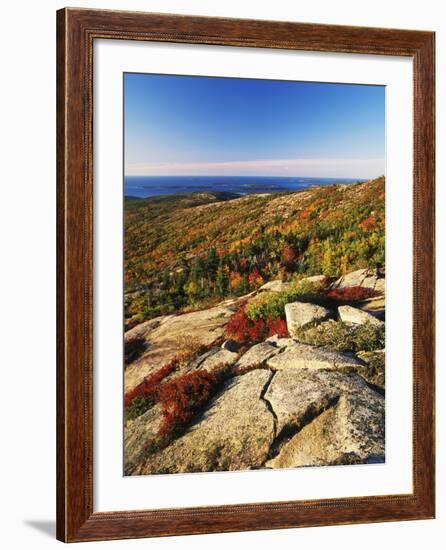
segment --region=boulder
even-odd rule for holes
[[[271,343],[265,341],[265,342],[260,343],[253,346],[244,354],[241,356],[235,365],[235,367],[246,368],[251,366],[263,364],[266,360],[280,352],[280,348],[275,346]]]
[[[274,346],[280,348],[285,348],[293,345],[297,342],[294,339],[290,338],[281,338],[276,335],[269,337],[265,340],[265,342],[270,343]]]
[[[385,317],[385,299],[382,295],[378,297],[376,297],[364,300],[360,302],[360,308],[362,311],[366,311],[373,314],[375,316],[384,319]]]
[[[327,281],[327,277],[324,275],[317,275],[313,276],[307,277],[301,280],[302,283],[319,283],[323,285]]]
[[[362,378],[353,373],[342,373],[331,371],[305,371],[285,370],[275,375],[264,397],[269,402],[277,417],[279,445],[276,446],[276,456],[266,463],[267,467],[276,468],[321,465],[383,462],[385,450],[385,416],[384,397],[370,388]]]
[[[131,475],[134,469],[142,460],[145,454],[145,446],[148,439],[154,437],[157,433],[161,425],[163,417],[160,405],[156,405],[140,416],[132,420],[128,420],[125,424],[124,429],[124,471],[125,475]]]
[[[376,292],[383,295],[385,294],[385,279],[383,278],[377,280],[374,288],[375,292]]]
[[[339,316],[342,321],[346,323],[359,324],[364,324],[368,322],[374,325],[378,326],[382,326],[384,323],[371,314],[367,312],[357,308],[350,306],[346,305],[344,306],[340,306],[338,309]]]
[[[263,292],[267,291],[272,292],[283,292],[288,289],[289,289],[290,285],[291,284],[280,280],[275,280],[264,284],[258,290],[259,292]]]
[[[148,349],[144,354],[133,362],[126,368],[124,377],[125,391],[128,391],[137,385],[148,375],[154,372],[170,361],[179,351],[178,338],[192,337],[198,344],[209,345],[221,338],[224,333],[224,328],[230,317],[238,307],[237,305],[229,306],[219,305],[205,310],[179,315],[170,315],[151,320],[134,327],[128,334],[135,334],[146,339]]]
[[[150,334],[150,332],[159,327],[161,324],[166,322],[174,316],[168,315],[154,318],[144,322],[140,323],[131,329],[125,332],[124,337],[124,341],[125,343],[136,338],[144,338]]]
[[[361,269],[344,275],[339,278],[332,284],[332,288],[347,288],[355,286],[361,286],[363,282],[368,276],[372,276],[372,270],[366,269]]]
[[[266,460],[275,435],[274,418],[267,405],[261,397],[272,375],[269,371],[259,369],[235,378],[228,382],[224,390],[210,404],[207,409],[186,432],[183,436],[173,442],[166,448],[148,457],[134,470],[135,474],[176,473],[183,472],[200,472],[249,469],[261,467]]]
[[[376,269],[368,269],[365,277],[361,284],[362,288],[370,288],[371,290],[375,290],[376,285],[378,281],[378,273]]]
[[[279,437],[283,430],[296,432],[304,427],[311,417],[315,417],[329,407],[340,396],[341,388],[340,380],[344,380],[344,374],[336,372],[331,377],[332,371],[320,371],[298,370],[290,368],[276,372],[263,398],[271,404],[277,419],[277,433]]]
[[[221,348],[217,347],[213,347],[213,348],[198,356],[189,361],[187,367],[187,371],[191,371],[195,370],[206,360],[220,351]]]
[[[363,288],[367,288],[383,294],[385,289],[385,279],[380,277],[379,271],[375,268],[367,268],[354,271],[344,275],[337,279],[331,286],[333,288],[337,288],[341,289],[359,286]]]
[[[220,349],[215,353],[211,354],[203,361],[199,365],[199,370],[206,370],[211,371],[216,368],[234,364],[238,357],[238,354],[234,352],[229,351],[225,349]]]
[[[288,347],[281,353],[267,360],[267,365],[274,370],[295,369],[328,369],[332,370],[341,369],[352,369],[360,371],[365,364],[353,355],[346,352],[342,352],[324,348],[320,348],[304,344],[296,343]]]
[[[361,374],[364,378],[372,384],[381,388],[385,388],[385,349],[380,350],[368,351],[360,351],[356,354],[361,360],[365,362],[367,366]]]
[[[289,334],[293,337],[297,336],[300,328],[312,323],[318,323],[328,319],[331,315],[331,311],[328,309],[314,304],[296,301],[285,305],[285,312],[287,325]]]
[[[239,350],[240,346],[240,344],[234,340],[225,340],[221,346],[221,348],[227,350],[231,352],[236,352]]]

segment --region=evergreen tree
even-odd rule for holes
[[[168,291],[170,287],[170,274],[168,269],[164,270],[162,278],[162,287],[164,291]]]
[[[229,285],[229,276],[227,271],[221,263],[217,271],[216,280],[216,291],[217,295],[221,296],[225,296],[227,294]]]
[[[206,275],[210,277],[211,280],[215,280],[216,275],[218,267],[218,255],[215,248],[211,247],[208,251],[207,256],[205,262],[205,267]]]
[[[190,280],[197,284],[201,284],[204,275],[203,262],[200,258],[200,257],[197,256],[194,260],[190,273]]]

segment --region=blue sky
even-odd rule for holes
[[[344,177],[372,178],[384,174],[385,142],[385,87],[375,86],[206,77],[136,74],[125,73],[124,78],[124,123],[125,175],[238,175]]]

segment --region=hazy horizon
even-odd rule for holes
[[[373,180],[385,175],[381,172],[373,172],[373,175],[363,175],[361,176],[348,174],[343,176],[344,172],[334,175],[327,175],[331,172],[327,172],[325,175],[301,174],[296,175],[292,174],[287,175],[283,174],[280,175],[267,173],[250,174],[216,173],[192,173],[188,174],[178,173],[161,173],[157,174],[153,173],[125,173],[124,178],[131,177],[163,177],[167,178],[172,177],[181,177],[185,178],[198,177],[229,177],[234,178],[241,177],[283,178],[325,178],[344,179]]]
[[[274,175],[265,174],[250,175],[242,174],[208,174],[144,174],[138,175],[128,174],[124,174],[124,178],[193,178],[195,177],[200,178],[226,177],[231,178],[272,178],[270,179],[279,178],[289,179],[293,178],[296,179],[300,178],[311,179],[346,179],[355,180],[376,179],[384,174],[379,174],[375,177],[371,178],[365,178],[353,176],[350,177],[346,176],[320,176],[322,175],[313,176],[298,174],[282,175],[272,174]]]

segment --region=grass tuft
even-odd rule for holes
[[[385,331],[384,326],[377,326],[368,322],[362,325],[353,326],[340,321],[329,320],[316,326],[301,329],[298,334],[297,338],[300,342],[314,346],[320,347],[325,346],[333,348],[340,351],[372,351],[382,349],[385,344]]]

